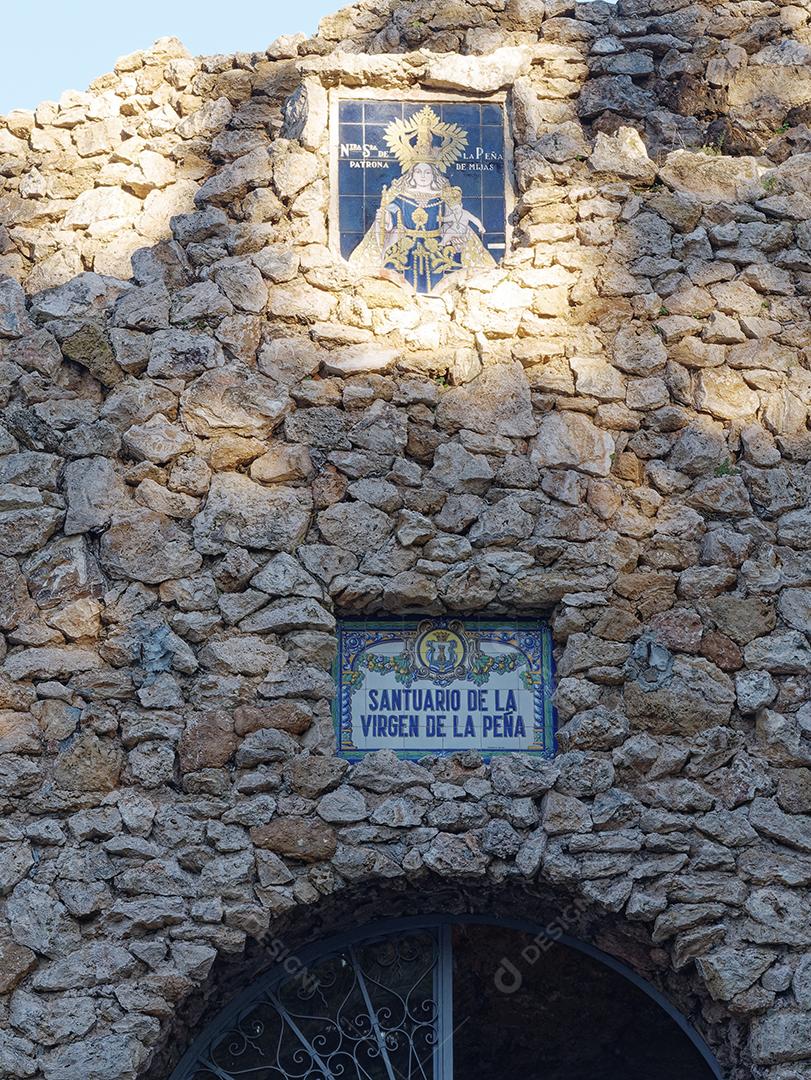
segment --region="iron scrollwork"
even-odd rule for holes
[[[442,1007],[440,973],[442,941],[433,929],[359,943],[319,960],[313,967],[268,987],[259,999],[239,1015],[228,1030],[219,1032],[175,1080],[399,1080],[440,1080],[435,1069]]]

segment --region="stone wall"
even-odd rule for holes
[[[729,1080],[806,1080],[811,1074],[811,523],[810,148],[809,6],[751,2],[710,6],[630,0],[619,7],[524,0],[394,4],[377,0],[325,19],[316,38],[278,41],[265,54],[193,60],[171,40],[122,61],[88,93],[0,121],[3,167],[0,300],[0,630],[0,1016],[0,1075],[48,1080],[133,1080],[167,1075],[194,1024],[227,988],[266,965],[268,934],[302,938],[386,902],[403,910],[519,904],[545,917],[576,898],[582,935],[623,958],[678,1003],[715,1048]],[[418,298],[387,280],[359,278],[328,249],[328,89],[338,85],[509,93],[518,196],[512,248],[500,269],[455,281],[439,295]],[[335,615],[447,612],[549,615],[557,644],[561,753],[551,765],[511,757],[487,766],[471,754],[407,764],[384,752],[351,767],[335,757],[330,708]]]

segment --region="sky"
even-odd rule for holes
[[[347,5],[350,0],[38,0],[0,0],[3,27],[0,36],[0,116],[15,108],[33,108],[42,100],[57,100],[65,89],[83,90],[97,77],[111,70],[118,57],[149,46],[157,37],[178,36],[193,55],[260,51],[281,34],[313,33],[320,18]]]

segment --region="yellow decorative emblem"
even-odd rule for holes
[[[397,119],[386,128],[385,140],[404,172],[419,163],[427,163],[444,172],[459,159],[468,143],[468,135],[459,125],[443,122],[428,105],[407,120]]]
[[[417,656],[424,668],[433,673],[442,673],[450,671],[458,667],[462,662],[465,652],[465,647],[461,637],[453,631],[444,629],[434,629],[429,631],[421,636],[417,644]]]

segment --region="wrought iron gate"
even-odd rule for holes
[[[452,980],[451,926],[443,925],[385,935],[349,944],[305,966],[288,957],[287,966],[297,968],[293,974],[282,972],[203,1046],[195,1044],[174,1075],[173,1080],[372,1080],[450,1080],[453,1075]]]
[[[454,1015],[454,926],[490,925],[520,931],[536,941],[549,934],[530,921],[461,915],[393,920],[306,948],[296,955],[277,956],[277,966],[225,1008],[192,1044],[169,1080],[454,1080]],[[621,963],[589,945],[556,932],[554,939],[610,967],[641,989],[674,1020],[698,1050],[715,1078],[722,1080],[721,1069],[703,1039],[660,993]]]

